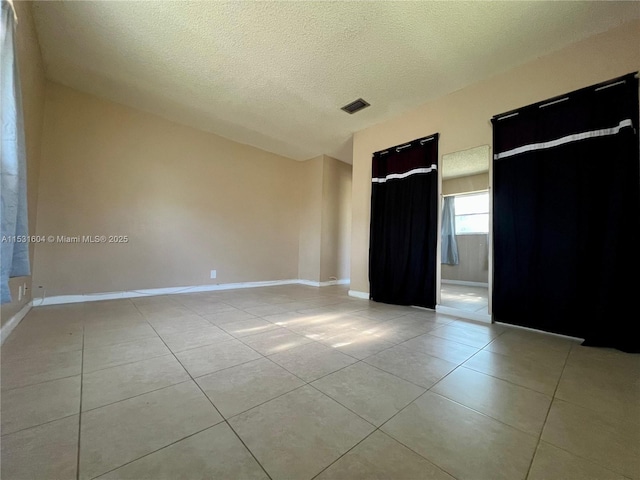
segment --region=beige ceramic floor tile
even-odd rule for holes
[[[84,334],[95,335],[113,330],[129,327],[134,327],[144,325],[148,326],[148,322],[142,314],[138,313],[123,315],[119,315],[108,312],[109,313],[103,313],[98,316],[88,317],[84,322]]]
[[[274,305],[264,305],[252,307],[245,308],[244,310],[251,314],[262,317],[263,316],[276,314],[285,312],[288,310],[276,304]]]
[[[82,396],[82,410],[85,411],[185,381],[191,378],[173,355],[166,355],[137,362],[101,370],[83,375]]]
[[[506,333],[495,339],[486,348],[486,350],[505,355],[511,355],[528,359],[533,362],[537,362],[541,361],[545,363],[564,364],[571,347],[577,342],[548,334],[536,333],[520,330],[509,330]]]
[[[197,330],[211,326],[209,322],[203,318],[194,314],[190,316],[182,316],[178,318],[165,318],[153,320],[149,320],[149,323],[159,335],[167,335],[178,334],[190,330]]]
[[[52,336],[63,335],[82,336],[84,322],[82,316],[74,316],[70,317],[34,315],[40,309],[32,309],[27,315],[15,328],[12,332],[10,338],[17,341],[32,341],[37,338],[41,338],[45,339]]]
[[[158,335],[149,324],[145,322],[136,325],[113,328],[103,329],[92,331],[85,329],[84,344],[84,348],[91,348],[129,342],[133,340],[148,338],[153,338]]]
[[[631,478],[640,478],[640,432],[637,422],[617,422],[603,414],[556,399],[552,405],[542,436],[542,440],[580,457],[588,459],[615,472],[620,473]]]
[[[401,378],[426,388],[430,388],[439,380],[453,370],[458,365],[402,346],[396,346],[383,351],[366,359],[365,362]]]
[[[334,372],[358,361],[354,358],[344,354],[337,350],[322,344],[315,342],[290,349],[280,353],[270,356],[270,359],[302,379],[307,382],[311,382],[319,378]]]
[[[219,327],[234,337],[239,338],[266,332],[281,328],[274,324],[260,318],[254,318],[230,323],[220,324]]]
[[[178,333],[160,335],[166,344],[174,353],[204,346],[211,345],[232,339],[233,337],[216,326],[210,325],[210,326],[197,329],[183,331]]]
[[[80,375],[13,389],[2,392],[1,417],[3,435],[79,413],[80,403]]]
[[[423,393],[426,390],[364,363],[357,363],[322,378],[311,384],[318,389],[373,424],[379,426]]]
[[[612,419],[619,422],[635,422],[640,430],[640,371],[621,377],[615,370],[567,364],[563,372],[556,393],[556,398],[600,412],[607,415]]]
[[[143,296],[132,298],[130,299],[132,304],[136,306],[149,305],[160,305],[169,307],[179,305],[176,298],[180,295],[154,295],[150,296]]]
[[[274,480],[319,478],[392,479],[448,478],[445,470],[458,480],[519,479],[531,468],[528,480],[619,479],[623,476],[640,480],[640,357],[611,349],[582,347],[579,341],[502,325],[486,325],[431,311],[348,298],[348,286],[317,287],[285,285],[256,289],[155,296],[33,308],[2,346],[2,478],[21,480],[76,478],[81,367],[84,373],[83,402],[82,426],[80,479],[107,473],[104,478],[160,479],[189,478],[266,478],[253,454],[263,463]],[[368,437],[375,427],[333,399],[302,381],[317,381],[328,392],[377,424],[400,410],[380,428],[397,437],[393,439],[379,431]],[[193,384],[181,365],[199,381],[227,416],[243,440],[236,436],[198,385]],[[536,452],[532,459],[544,411],[555,390],[556,397]],[[432,390],[411,401],[410,388],[430,385],[444,375]],[[177,362],[158,332],[177,350]]]
[[[305,386],[268,402],[235,417],[230,420],[231,425],[273,479],[303,480],[312,478],[374,430],[373,426],[312,387]]]
[[[427,333],[431,335],[467,345],[472,347],[483,348],[500,334],[488,327],[466,326],[456,323],[451,323],[432,330]]]
[[[83,413],[81,425],[80,468],[80,479],[89,479],[107,472],[188,436],[221,422],[222,418],[199,388],[191,381],[189,381]]]
[[[225,300],[226,303],[231,306],[238,309],[247,310],[251,308],[258,307],[269,306],[269,304],[263,301],[257,297],[252,298],[248,295],[239,294],[231,298]]]
[[[188,350],[176,353],[176,356],[193,378],[197,377],[241,364],[261,358],[261,355],[237,340],[234,339],[212,345]]]
[[[490,479],[495,480],[516,480],[525,479],[538,439],[431,392],[427,392],[383,426],[382,430],[460,480]]]
[[[536,452],[527,480],[550,480],[554,479],[571,480],[624,480],[624,477],[593,463],[586,459],[580,458],[570,453],[541,441]]]
[[[503,355],[484,350],[479,352],[464,363],[463,366],[531,389],[549,395],[553,395],[559,380],[563,366],[554,362],[548,364],[536,362],[520,357]]]
[[[234,309],[232,310],[226,311],[214,314],[205,315],[201,316],[206,319],[210,323],[214,325],[221,325],[225,323],[228,323],[256,318],[256,316],[242,310],[238,309]]]
[[[314,320],[314,316],[310,315],[306,315],[298,312],[287,312],[271,315],[266,315],[261,318],[281,327],[289,328],[293,330],[291,327],[308,324],[306,323]]]
[[[30,385],[46,381],[77,375],[81,374],[82,360],[82,352],[79,350],[68,352],[63,352],[24,358],[20,360],[10,361],[3,361],[1,367],[2,390]]]
[[[367,309],[360,310],[353,312],[353,316],[354,315],[374,320],[378,320],[385,321],[399,318],[405,316],[410,312],[404,311],[394,310],[390,310],[371,308],[365,308]]]
[[[207,302],[209,303],[198,304],[187,307],[195,312],[200,315],[208,315],[215,314],[228,311],[233,311],[235,307],[231,305],[221,302]]]
[[[154,338],[148,338],[120,344],[93,348],[87,348],[84,350],[83,367],[83,372],[88,373],[102,369],[169,354],[171,353],[162,340],[157,336]]]
[[[466,368],[460,367],[451,373],[433,387],[432,391],[518,429],[536,436],[540,434],[551,402],[551,397],[535,391]]]
[[[300,335],[294,333],[284,328],[279,328],[270,331],[241,338],[243,342],[263,355],[269,355],[285,351],[285,350],[311,342],[312,340]]]
[[[480,350],[478,348],[469,346],[430,335],[424,334],[409,340],[400,345],[456,364],[460,364],[467,360]]]
[[[572,365],[593,368],[596,370],[604,370],[608,371],[613,375],[617,375],[628,376],[637,374],[640,370],[640,355],[631,354],[625,353],[615,349],[603,348],[586,347],[578,345],[574,345],[567,359],[567,364]]]
[[[197,313],[190,309],[180,305],[178,306],[167,307],[162,305],[146,305],[137,307],[146,319],[151,322],[162,319],[177,319],[185,316],[189,317]]]
[[[266,358],[263,358],[197,378],[197,382],[221,413],[227,418],[247,410],[303,385],[303,381]]]
[[[426,324],[420,320],[406,319],[401,317],[381,323],[376,323],[362,329],[366,333],[373,335],[388,342],[396,344],[409,340],[436,328],[434,324]]]
[[[76,475],[78,444],[78,426],[79,416],[75,415],[58,420],[2,437],[2,446],[1,477],[7,480],[47,479],[64,480],[76,480]]]
[[[383,340],[373,335],[357,333],[348,333],[334,336],[330,338],[321,340],[321,343],[333,347],[346,354],[361,360],[373,355],[393,346],[393,343]]]
[[[15,331],[5,342],[2,346],[2,360],[4,361],[9,359],[13,361],[43,355],[80,350],[83,348],[83,337],[82,332],[76,333],[57,333],[49,335],[18,335]]]
[[[259,465],[226,423],[222,423],[187,438],[128,464],[98,478],[104,480],[165,480],[186,479],[210,479],[267,480],[267,476]]]
[[[455,479],[422,457],[378,430],[372,434],[318,476],[316,480],[451,480]]]

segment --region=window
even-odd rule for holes
[[[476,193],[461,195],[456,195],[454,200],[455,206],[455,231],[456,235],[474,234],[487,234],[489,231],[489,192]]]

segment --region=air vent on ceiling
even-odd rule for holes
[[[350,114],[356,113],[356,112],[361,110],[369,106],[370,106],[370,104],[361,98],[358,99],[342,107],[341,110],[342,110]]]

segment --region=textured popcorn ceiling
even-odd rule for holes
[[[324,153],[351,162],[351,134],[433,99],[629,20],[640,17],[640,2],[428,2],[321,2],[115,1],[67,2],[54,1],[34,3],[34,14],[48,77],[63,84],[301,161]],[[346,114],[339,108],[361,96],[373,106],[353,115]]]
[[[483,173],[488,173],[490,160],[490,149],[488,145],[484,145],[470,149],[443,155],[441,168],[443,179],[448,179]]]

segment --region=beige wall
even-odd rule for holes
[[[350,270],[351,212],[352,169],[350,165],[325,155],[323,165],[322,187],[323,191],[322,220],[321,251],[320,281],[344,280],[349,278]]]
[[[43,286],[46,296],[298,278],[299,214],[298,189],[300,169],[295,161],[182,125],[52,83],[47,83],[46,104],[36,231],[40,235],[128,235],[127,244],[73,244],[55,243],[37,244],[35,254],[34,283]],[[211,269],[217,269],[217,280],[209,279]]]
[[[351,210],[351,165],[325,155],[300,163],[300,226],[299,259],[299,278],[315,282],[323,282],[348,279],[350,271],[349,266]]]
[[[442,195],[449,195],[462,193],[475,192],[489,189],[489,173],[484,173],[480,174],[454,178],[442,181]]]
[[[373,152],[436,132],[440,132],[439,155],[492,143],[491,116],[498,114],[640,69],[640,22],[634,21],[590,38],[479,83],[470,86],[419,107],[408,113],[354,134],[352,215],[351,290],[369,292],[368,257],[371,177],[371,156]]]
[[[32,235],[35,231],[36,211],[38,193],[38,183],[40,159],[40,144],[44,106],[45,84],[45,79],[41,55],[33,21],[30,2],[14,2],[18,20],[16,41],[22,94],[27,162],[27,186],[28,198],[29,230]],[[13,301],[9,304],[2,305],[0,312],[1,321],[3,325],[17,313],[31,298],[31,277],[19,277],[10,280],[10,285]],[[22,299],[18,301],[18,288],[26,283],[28,289]],[[33,244],[30,250],[31,263],[33,268]]]
[[[300,217],[298,278],[319,283],[321,275],[320,271],[322,252],[322,215],[324,156],[322,155],[301,163],[299,169],[301,173],[299,186],[300,192]]]
[[[456,235],[459,257],[459,264],[455,265],[441,264],[441,277],[443,281],[448,280],[488,283],[488,235],[484,234],[471,234],[467,235]]]

